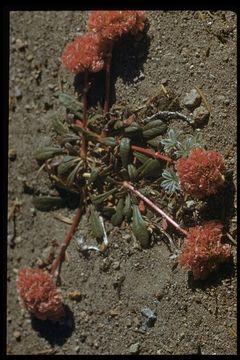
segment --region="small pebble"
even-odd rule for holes
[[[34,55],[30,54],[26,57],[27,61],[31,62],[33,60],[33,56]]]
[[[120,262],[119,261],[115,261],[114,263],[113,261],[112,268],[115,270],[119,270],[120,268]]]
[[[16,45],[17,49],[21,51],[25,50],[25,49],[27,46],[27,42],[23,42],[21,39],[17,39],[16,41]]]
[[[169,85],[168,84],[168,79],[167,78],[163,78],[161,81],[161,84],[165,86]]]
[[[21,341],[21,332],[19,331],[14,331],[13,334],[14,338],[18,341]]]
[[[55,85],[54,87],[54,85],[50,83],[49,85],[48,83],[48,87],[50,90],[54,90]]]
[[[21,243],[22,239],[22,237],[21,236],[17,236],[15,239],[15,243],[17,244]]]
[[[20,89],[17,87],[15,87],[15,96],[18,100],[19,99],[22,97],[22,93]]]
[[[75,346],[74,350],[77,354],[80,350],[80,346],[78,344],[77,346]]]
[[[9,148],[9,152],[8,155],[10,160],[13,161],[15,160],[17,156],[17,152],[16,149],[12,149],[14,148],[10,149]]]
[[[129,348],[129,353],[134,354],[138,354],[140,349],[140,345],[138,341],[137,343],[132,344]]]
[[[183,105],[187,108],[191,110],[196,108],[196,107],[200,105],[201,101],[201,98],[199,94],[196,89],[192,89],[188,94],[187,93],[183,100]]]
[[[195,109],[193,113],[193,117],[195,124],[195,125],[200,126],[204,124],[208,121],[210,114],[208,110],[203,106],[201,106],[196,109]]]

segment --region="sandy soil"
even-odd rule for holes
[[[9,354],[127,354],[131,353],[150,354],[212,354],[223,355],[236,354],[237,348],[236,331],[236,276],[235,271],[236,249],[233,245],[234,264],[230,267],[224,267],[206,282],[193,285],[185,271],[175,264],[168,247],[161,237],[150,249],[142,250],[134,243],[127,223],[116,229],[110,223],[106,224],[110,245],[106,255],[91,253],[86,257],[79,253],[73,241],[68,248],[68,261],[64,262],[62,269],[62,291],[64,302],[69,308],[69,322],[57,326],[31,318],[20,306],[15,286],[17,269],[25,265],[36,266],[44,251],[54,242],[62,243],[69,226],[55,218],[56,213],[71,218],[75,211],[67,208],[46,212],[35,211],[32,204],[32,195],[39,192],[44,193],[54,192],[46,175],[37,176],[38,166],[33,155],[38,146],[49,142],[51,125],[48,121],[48,115],[53,109],[64,115],[64,108],[58,104],[57,94],[60,88],[72,95],[74,77],[61,67],[59,59],[64,45],[76,34],[85,31],[87,12],[70,11],[50,12],[26,12],[11,12],[10,23],[10,80],[9,149],[11,153],[9,168],[8,208],[16,201],[20,204],[8,222],[8,264],[7,287],[8,291],[7,330],[7,350]],[[161,84],[175,91],[181,104],[185,95],[195,86],[203,91],[211,108],[211,115],[207,124],[199,128],[208,149],[218,149],[225,157],[228,170],[227,183],[218,199],[206,205],[209,210],[204,213],[205,218],[212,215],[223,220],[232,236],[236,231],[236,14],[231,12],[148,11],[149,26],[147,36],[136,40],[131,47],[122,40],[115,50],[113,59],[112,100],[135,108],[159,91]],[[141,310],[144,306],[156,311],[157,320],[153,326],[142,332],[141,327],[144,321]],[[86,235],[90,244],[95,242],[85,216],[81,221],[78,232]],[[189,126],[181,120],[173,120],[168,125],[190,132]],[[69,299],[69,291],[81,291],[81,301]],[[116,285],[120,279],[124,279],[118,293]],[[185,115],[190,113],[184,108]]]

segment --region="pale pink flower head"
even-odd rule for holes
[[[60,290],[54,285],[52,277],[49,273],[40,269],[35,269],[26,267],[19,270],[17,280],[17,290],[19,294],[22,304],[26,310],[35,315],[39,319],[44,320],[48,319],[54,321],[61,319],[65,314],[65,309],[60,297]]]
[[[100,34],[102,38],[111,40],[115,40],[125,34],[130,33],[135,34],[140,31],[143,31],[145,24],[146,17],[144,11],[128,10],[112,10],[110,11],[91,11],[89,17],[87,25],[89,30],[94,32]]]
[[[74,40],[67,44],[64,49],[61,58],[62,64],[69,70],[73,72],[78,73],[86,71],[93,72],[97,72],[103,69],[104,65],[104,58],[106,49],[106,45],[102,38],[97,34],[89,32],[81,36],[77,36]]]
[[[228,244],[221,244],[222,231],[223,225],[217,221],[213,220],[207,222],[200,226],[189,228],[188,232],[179,260],[180,265],[188,269],[192,272],[194,279],[199,279],[203,280],[207,278],[211,272],[217,269],[221,263],[225,262],[229,260],[231,256],[231,246]]]
[[[208,151],[202,148],[193,148],[188,157],[182,157],[176,161],[176,166],[177,174],[179,178],[180,182],[181,189],[185,192],[196,198],[201,199],[208,196],[216,193],[219,187],[223,184],[225,180],[224,176],[226,169],[223,156],[218,152],[214,150],[210,150]]]

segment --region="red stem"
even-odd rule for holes
[[[88,109],[87,101],[88,83],[88,73],[86,70],[84,73],[84,80],[83,99],[83,127],[86,128],[87,126],[87,107]],[[82,144],[80,150],[80,156],[85,159],[87,155],[87,140],[84,134],[82,134]]]
[[[162,210],[159,208],[150,200],[142,194],[126,181],[124,181],[123,184],[123,186],[127,188],[144,201],[145,203],[159,214],[162,216],[169,222],[178,230],[184,234],[186,237],[188,233],[188,232],[180,227],[177,223]]]
[[[77,228],[81,218],[82,214],[82,203],[83,197],[82,195],[79,206],[73,220],[73,222],[71,226],[63,243],[62,243],[60,251],[58,255],[54,261],[51,267],[50,272],[52,274],[54,274],[57,269],[61,264],[64,258],[65,254],[65,252]]]
[[[112,55],[113,43],[111,40],[109,43],[109,50],[106,59],[106,72],[105,89],[105,94],[104,109],[104,113],[108,113],[109,112],[109,108],[110,90],[110,75],[111,67]]]
[[[132,145],[131,148],[133,150],[135,150],[147,155],[152,156],[152,157],[166,161],[170,163],[175,163],[176,161],[166,155],[163,154],[159,152],[155,152],[155,151],[150,149],[144,148],[138,146]]]

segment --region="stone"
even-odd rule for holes
[[[137,343],[132,344],[129,348],[129,353],[134,354],[138,354],[140,349],[140,345],[138,341]]]
[[[208,121],[210,114],[208,110],[203,106],[201,106],[194,110],[193,114],[193,118],[195,125],[200,126],[204,125]]]
[[[112,268],[115,270],[119,270],[120,268],[120,262],[119,261],[115,261],[114,263],[113,261]]]
[[[16,331],[13,332],[13,335],[16,340],[19,341],[21,340],[21,332],[16,330]]]
[[[199,94],[196,89],[192,89],[189,93],[187,93],[183,100],[183,105],[190,110],[192,110],[199,106],[201,102],[201,98]]]

